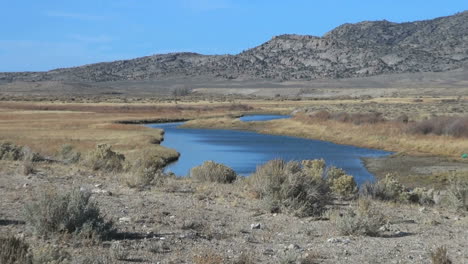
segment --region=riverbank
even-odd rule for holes
[[[365,159],[365,164],[368,170],[378,178],[383,178],[390,173],[394,175],[409,187],[415,187],[422,186],[439,188],[445,184],[450,171],[455,171],[461,173],[468,172],[468,162],[459,158],[459,154],[468,149],[468,142],[464,139],[430,135],[424,136],[403,134],[391,124],[357,125],[333,121],[307,122],[301,119],[284,119],[261,122],[243,122],[237,119],[225,117],[216,119],[199,119],[186,122],[182,127],[191,128],[234,129],[252,131],[267,134],[283,135],[322,140],[337,143],[397,152],[397,155],[375,159]]]

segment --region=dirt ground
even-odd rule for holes
[[[46,246],[54,247],[73,256],[86,255],[96,258],[111,254],[112,243],[120,243],[127,255],[125,260],[114,260],[110,263],[295,263],[301,259],[305,263],[430,263],[430,251],[440,246],[446,246],[453,263],[468,263],[468,216],[437,206],[424,206],[376,202],[387,223],[378,237],[358,236],[340,236],[332,222],[325,216],[321,218],[299,218],[286,214],[273,214],[267,211],[261,201],[252,197],[242,180],[233,184],[196,183],[188,179],[173,179],[158,187],[152,187],[141,190],[131,189],[120,183],[117,175],[96,174],[83,168],[44,163],[38,164],[36,173],[26,176],[17,173],[19,163],[2,161],[0,169],[0,188],[1,192],[0,215],[0,233],[22,236],[36,249]],[[89,245],[84,241],[63,237],[46,240],[33,236],[22,214],[25,205],[35,200],[45,188],[70,189],[74,187],[91,190],[94,194],[91,199],[98,202],[107,219],[113,219],[118,229],[119,237],[96,245]],[[348,201],[334,201],[329,211],[342,211],[354,204]]]

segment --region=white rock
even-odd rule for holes
[[[250,227],[252,230],[255,229],[261,229],[261,224],[259,223],[254,223],[250,225]]]
[[[119,217],[119,222],[124,222],[128,223],[131,222],[131,218],[129,217],[121,217],[120,219]]]

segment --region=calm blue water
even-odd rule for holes
[[[264,121],[289,118],[291,117],[288,115],[247,115],[239,118],[240,120],[245,122],[258,121]]]
[[[167,170],[181,176],[187,175],[190,169],[201,164],[205,161],[210,160],[227,165],[234,169],[238,174],[246,176],[255,171],[256,167],[272,159],[281,158],[287,160],[299,160],[324,158],[329,166],[331,165],[342,168],[349,174],[353,175],[358,183],[362,183],[366,181],[373,181],[374,177],[365,169],[360,157],[378,157],[391,154],[390,152],[344,145],[340,145],[325,141],[305,139],[287,136],[266,135],[253,132],[215,129],[199,129],[177,128],[182,122],[177,123],[151,124],[147,126],[165,129],[164,140],[161,145],[178,150],[181,154],[180,159],[167,167]],[[252,121],[257,120],[270,120],[264,115],[243,117],[244,120]]]

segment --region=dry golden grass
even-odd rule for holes
[[[314,120],[314,122],[299,118],[274,120],[266,122],[254,122],[244,123],[236,119],[230,118],[219,118],[215,119],[206,119],[194,120],[187,122],[186,127],[230,128],[256,131],[262,133],[293,136],[330,141],[340,144],[354,145],[364,147],[380,149],[397,152],[404,152],[408,154],[423,155],[437,155],[457,158],[468,149],[468,141],[463,138],[458,138],[446,136],[428,135],[414,135],[403,133],[402,128],[403,124],[389,122],[373,124],[357,125],[330,120],[324,121]]]
[[[13,142],[19,145],[26,145],[38,152],[48,155],[54,155],[64,143],[72,145],[79,151],[89,151],[99,144],[103,143],[112,145],[115,150],[127,154],[140,150],[150,145],[159,143],[163,137],[163,131],[138,125],[117,124],[116,121],[130,120],[175,119],[200,117],[242,112],[246,106],[232,103],[218,103],[207,106],[199,104],[141,104],[79,103],[25,102],[0,102],[0,140]],[[164,156],[170,156],[175,155],[175,151],[157,145],[158,151]]]

